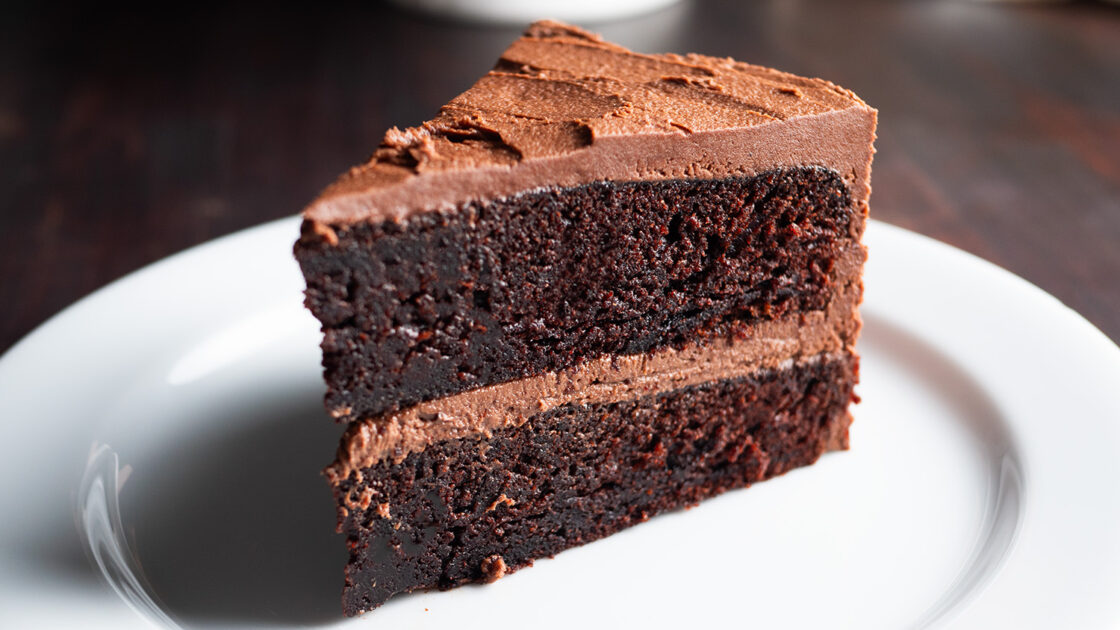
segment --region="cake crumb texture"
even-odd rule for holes
[[[688,387],[655,396],[606,404],[564,407],[536,416],[524,425],[482,437],[445,441],[396,463],[383,462],[366,470],[361,483],[353,476],[341,481],[334,491],[341,496],[359,487],[373,491],[375,504],[384,500],[396,506],[389,521],[370,511],[349,513],[340,524],[351,550],[344,593],[344,609],[350,616],[372,609],[396,593],[490,581],[573,546],[585,544],[664,512],[810,464],[828,449],[844,444],[850,418],[846,412],[857,376],[857,359],[848,354],[747,377]],[[488,446],[485,459],[477,457],[482,443]]]

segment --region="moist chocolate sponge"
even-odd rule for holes
[[[564,550],[596,540],[664,512],[810,464],[829,448],[846,447],[848,407],[859,364],[851,354],[842,356],[614,403],[563,407],[540,414],[518,427],[496,431],[492,436],[446,441],[394,463],[385,461],[335,481],[334,492],[342,510],[339,524],[351,553],[343,599],[345,613],[352,616],[374,608],[396,593],[488,581]]]
[[[295,251],[307,280],[306,304],[324,325],[323,362],[328,388],[326,404],[339,422],[371,417],[453,393],[571,366],[606,353],[634,354],[740,332],[756,321],[823,308],[836,287],[835,268],[843,250],[855,246],[862,219],[841,176],[821,167],[800,167],[726,179],[599,182],[578,187],[535,191],[503,199],[469,203],[452,211],[423,213],[407,220],[334,226],[327,234],[307,220]]]

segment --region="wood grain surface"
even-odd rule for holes
[[[130,271],[190,246],[264,221],[294,214],[335,176],[373,151],[387,126],[417,124],[486,71],[520,29],[447,23],[369,3],[317,9],[190,10],[167,16],[48,6],[0,10],[0,265],[0,352],[66,305]],[[1021,275],[1083,314],[1114,340],[1120,340],[1120,9],[1095,3],[876,2],[698,0],[636,19],[591,26],[605,36],[643,52],[703,52],[828,78],[857,92],[880,111],[880,133],[873,177],[872,216],[954,244]]]

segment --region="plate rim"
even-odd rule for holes
[[[1010,287],[1015,299],[1031,305],[1051,320],[1061,323],[1063,339],[1077,338],[1079,352],[1101,372],[1114,375],[1120,383],[1120,347],[1081,315],[1030,282],[973,254],[923,235],[872,219],[868,223],[867,240],[871,241],[871,270],[878,250],[889,251],[888,243],[900,250],[930,254],[936,259],[951,261],[953,266],[967,268],[981,278],[980,283],[993,282],[999,286]],[[83,297],[43,322],[0,355],[0,376],[16,370],[21,362],[34,358],[36,347],[46,345],[62,330],[79,323],[85,311],[113,301],[148,279],[182,267],[189,268],[195,259],[223,255],[226,248],[236,251],[246,240],[272,237],[271,232],[283,232],[288,240],[295,240],[297,216],[278,219],[215,239],[169,256],[128,274]],[[1008,618],[995,610],[1005,607],[1006,594],[996,589],[1007,570],[1006,565],[970,604],[945,622],[955,626],[976,627],[985,620]],[[1092,624],[1120,622],[1120,573],[1119,565],[1105,588],[1090,593],[1089,607],[1080,618]],[[1039,517],[1039,501],[1047,501],[1049,497],[1035,495],[1034,479],[1027,483],[1029,520]],[[1120,534],[1116,534],[1101,549],[1111,558],[1120,558]],[[1032,458],[1038,458],[1031,444],[1018,444],[1028,461],[1028,475],[1034,475]],[[1105,424],[1107,443],[1120,445],[1120,441]],[[1038,588],[1037,580],[1020,580],[1019,588]],[[1010,551],[1009,563],[1020,553],[1021,538]],[[1120,505],[1120,496],[1111,496],[1112,503]],[[0,378],[0,394],[5,392],[4,380]],[[1043,628],[1050,620],[1042,619],[1037,625]],[[1120,516],[1120,507],[1116,508],[1110,517]],[[5,407],[4,397],[0,396],[0,411]],[[953,350],[949,349],[950,356],[958,357]],[[0,424],[0,435],[7,433]],[[1120,404],[1111,401],[1119,410]]]

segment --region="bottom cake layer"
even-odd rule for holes
[[[350,555],[343,598],[345,614],[353,616],[376,607],[395,594],[425,588],[449,588],[466,583],[491,581],[542,558],[603,537],[664,512],[810,464],[827,450],[847,448],[848,405],[857,376],[858,358],[846,355],[818,359],[741,378],[711,382],[620,402],[561,407],[536,415],[520,426],[498,430],[487,436],[446,440],[394,463],[390,459],[335,480],[335,495],[340,504],[340,530],[346,534]]]

